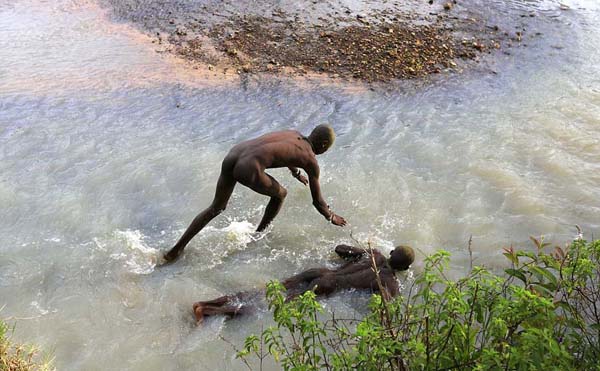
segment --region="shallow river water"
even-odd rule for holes
[[[181,62],[157,53],[150,39],[125,22],[116,22],[91,0],[0,1],[0,309],[0,316],[16,321],[15,337],[36,343],[53,354],[60,370],[98,370],[241,369],[234,350],[220,336],[239,347],[245,337],[270,321],[268,313],[229,321],[214,317],[199,328],[192,322],[191,303],[252,287],[334,260],[331,248],[354,237],[388,251],[396,243],[410,244],[420,251],[413,273],[420,269],[423,256],[442,248],[452,252],[451,274],[458,277],[469,268],[468,241],[471,235],[474,263],[500,270],[505,264],[501,248],[512,245],[530,249],[529,235],[541,235],[558,245],[571,241],[580,225],[587,239],[600,233],[600,6],[594,1],[565,1],[568,11],[552,1],[497,1],[488,16],[497,23],[505,17],[536,12],[528,22],[523,44],[492,56],[485,65],[457,74],[447,74],[428,84],[399,84],[397,89],[348,89],[340,85],[299,84],[292,80],[260,79],[244,83],[206,79]],[[318,123],[329,122],[339,135],[333,149],[320,157],[323,193],[334,210],[350,222],[347,228],[332,227],[311,207],[310,192],[283,170],[270,171],[289,191],[281,213],[264,236],[252,235],[268,200],[238,185],[227,210],[192,241],[181,260],[170,266],[156,267],[159,253],[173,244],[194,216],[211,202],[222,157],[234,143],[273,130],[295,128],[307,134]],[[365,297],[352,292],[326,299],[327,308],[352,315],[364,311]]]

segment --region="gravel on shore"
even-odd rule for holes
[[[245,8],[240,11],[203,5],[177,12],[168,10],[160,13],[161,18],[153,19],[152,13],[143,15],[144,23],[153,25],[154,42],[164,51],[181,57],[193,63],[203,65],[215,73],[307,75],[323,75],[329,78],[356,80],[366,82],[384,82],[400,79],[412,79],[434,74],[459,70],[470,62],[479,60],[482,53],[490,53],[513,41],[520,41],[521,34],[510,35],[494,25],[487,24],[453,1],[434,3],[427,13],[423,10],[423,2],[418,3],[418,11],[403,4],[359,13],[334,2],[324,4],[313,2],[313,13],[297,10],[289,12],[279,8],[251,10]],[[314,6],[326,7],[316,11]]]

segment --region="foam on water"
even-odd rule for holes
[[[207,226],[204,231],[207,231],[204,233],[216,233],[219,237],[231,242],[240,247],[247,246],[248,243],[259,240],[261,236],[264,236],[265,234],[254,236],[254,232],[256,228],[253,224],[247,221],[233,221],[228,226],[219,229],[211,226]]]
[[[127,230],[125,231],[116,231],[115,234],[119,240],[123,240],[131,253],[130,257],[124,254],[112,254],[111,257],[118,260],[124,259],[126,265],[131,272],[137,274],[148,274],[152,272],[160,258],[159,250],[157,249],[146,246],[143,242],[143,238],[142,233],[138,230]]]
[[[164,263],[162,256],[167,250],[167,245],[161,249],[150,246],[147,241],[154,238],[146,236],[139,230],[116,230],[112,235],[106,238],[94,238],[94,243],[98,250],[102,251],[115,261],[128,272],[133,274],[146,275],[152,273],[158,265]],[[258,241],[265,237],[268,232],[256,233],[254,225],[247,221],[234,221],[222,228],[208,226],[202,231],[198,238],[204,240],[205,246],[209,246],[213,254],[211,263],[205,261],[202,269],[210,269],[222,263],[222,259],[234,252],[244,250],[250,243]],[[176,230],[172,235],[181,235],[184,230]],[[201,250],[197,252],[205,256],[206,252]],[[160,235],[164,236],[166,231],[161,231]],[[211,242],[217,244],[212,246]],[[194,250],[193,246],[189,250]]]

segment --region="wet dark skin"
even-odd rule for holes
[[[332,212],[322,197],[319,181],[320,171],[316,156],[327,151],[333,143],[335,137],[332,129],[326,125],[318,125],[307,138],[295,130],[282,131],[270,133],[257,138],[239,143],[232,148],[223,161],[214,199],[209,207],[197,215],[179,240],[164,257],[168,262],[177,259],[191,239],[198,233],[214,218],[224,211],[236,184],[240,183],[256,192],[271,197],[257,231],[262,231],[269,225],[279,212],[288,191],[264,170],[271,168],[288,167],[294,177],[305,185],[309,185],[314,205],[318,212],[334,225],[341,226],[346,225],[346,219]],[[309,178],[301,174],[300,169],[304,170]]]
[[[414,250],[407,246],[398,246],[391,252],[389,260],[377,249],[367,250],[346,245],[338,245],[334,251],[349,262],[336,269],[322,268],[313,268],[291,277],[281,282],[287,291],[287,298],[291,299],[311,289],[318,296],[326,296],[340,290],[352,289],[367,290],[374,292],[380,291],[374,264],[379,272],[379,276],[383,289],[382,295],[387,299],[397,296],[400,290],[394,272],[408,269],[414,260]],[[205,316],[218,315],[226,315],[231,317],[250,312],[252,308],[246,302],[248,298],[257,295],[252,292],[243,292],[232,295],[224,296],[213,300],[196,302],[193,306],[194,314],[198,323],[202,322]]]

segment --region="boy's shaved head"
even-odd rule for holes
[[[407,270],[412,263],[414,262],[415,256],[414,250],[410,246],[405,246],[399,245],[391,252],[391,256],[389,262],[392,269],[399,270]]]
[[[321,154],[327,151],[335,141],[335,133],[332,127],[326,124],[322,124],[315,127],[311,133],[308,138],[312,145],[315,154]]]

